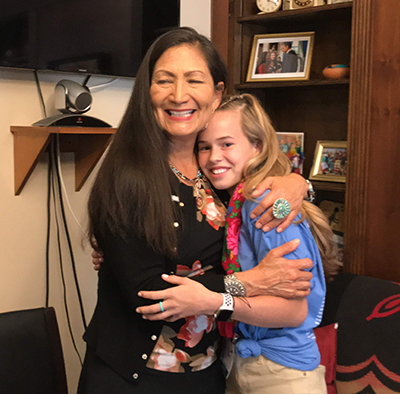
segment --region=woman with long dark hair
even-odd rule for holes
[[[219,334],[213,317],[200,315],[175,322],[149,322],[136,313],[136,308],[147,303],[137,294],[142,290],[159,290],[172,286],[161,279],[161,275],[167,273],[190,277],[216,292],[226,292],[228,287],[246,286],[248,294],[264,294],[294,296],[308,295],[310,274],[301,270],[310,266],[309,260],[286,260],[281,256],[295,249],[295,243],[289,243],[269,253],[257,267],[227,279],[221,267],[223,228],[225,209],[199,169],[194,149],[197,133],[206,127],[213,111],[218,107],[226,84],[227,74],[222,59],[208,39],[189,28],[180,28],[166,33],[155,41],[147,53],[139,70],[130,102],[121,124],[95,181],[89,200],[90,239],[96,240],[105,257],[99,273],[98,300],[92,320],[84,337],[87,344],[87,351],[78,390],[78,394],[171,393],[224,393],[225,385],[219,358]],[[291,185],[285,180],[280,192],[290,190],[292,207],[300,206],[304,187],[300,177],[294,176]],[[160,311],[164,308],[160,301]]]
[[[270,73],[274,73],[278,72],[279,68],[277,57],[277,52],[275,51],[271,51],[269,57],[269,61],[267,62],[267,66],[266,66],[268,71],[266,72]]]

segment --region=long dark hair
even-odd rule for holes
[[[165,51],[172,47],[184,44],[194,45],[201,51],[205,58],[215,86],[222,81],[226,86],[227,72],[221,57],[211,42],[205,37],[197,33],[194,29],[184,27],[169,31],[158,38],[151,46],[146,54],[137,74],[133,91],[128,107],[92,188],[88,203],[89,217],[89,236],[92,243],[95,235],[102,236],[108,230],[117,235],[125,238],[129,230],[133,230],[141,237],[156,251],[174,257],[177,244],[176,230],[173,226],[174,212],[171,200],[170,171],[168,161],[170,143],[167,134],[159,126],[154,115],[150,95],[151,80],[155,64]]]

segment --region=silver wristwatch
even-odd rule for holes
[[[225,293],[220,293],[223,297],[223,303],[219,309],[214,313],[214,319],[218,321],[222,321],[225,322],[229,320],[234,311],[234,299],[231,294]]]
[[[246,295],[246,289],[244,285],[235,275],[236,274],[231,274],[224,277],[224,281],[225,291],[233,296],[245,297]]]

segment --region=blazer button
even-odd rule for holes
[[[136,379],[134,380],[138,379],[139,375],[136,373],[135,373],[132,375],[133,379]]]
[[[156,335],[152,335],[151,338],[153,341],[157,340],[157,336]]]
[[[174,222],[174,227],[177,227],[175,228],[179,227],[179,223],[178,222]]]
[[[183,207],[184,206],[186,205],[182,202],[179,202],[179,206]]]
[[[147,360],[148,357],[147,354],[143,354],[142,357],[143,360]]]

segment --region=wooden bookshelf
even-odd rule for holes
[[[304,175],[309,176],[317,140],[348,141],[348,155],[346,184],[335,184],[327,182],[316,182],[316,186],[323,198],[345,203],[346,220],[344,240],[345,246],[345,271],[360,274],[400,281],[400,254],[398,250],[400,235],[400,188],[397,175],[398,149],[400,145],[400,119],[399,115],[400,89],[400,51],[395,44],[400,35],[400,25],[397,21],[400,10],[400,2],[396,0],[353,0],[353,2],[257,15],[258,11],[255,0],[229,0],[228,64],[229,76],[228,93],[246,92],[255,94],[263,104],[278,131],[305,132],[305,152]],[[246,78],[254,35],[287,33],[315,31],[315,40],[309,81],[296,81],[246,82]],[[328,65],[335,63],[350,64],[350,79],[336,81],[324,80],[322,70]]]

